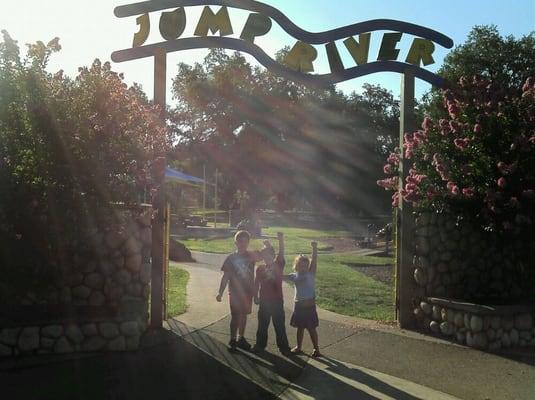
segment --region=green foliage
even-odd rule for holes
[[[394,308],[394,290],[393,285],[387,285],[350,268],[345,262],[374,264],[367,261],[368,257],[360,257],[349,254],[334,254],[332,255],[320,255],[318,262],[318,269],[316,281],[317,301],[320,307],[328,310],[346,315],[362,318],[384,321],[395,321]],[[389,265],[381,268],[394,268]],[[392,262],[391,258],[385,260]]]
[[[513,88],[520,88],[528,77],[535,76],[535,31],[517,39],[512,36],[502,37],[495,25],[475,26],[470,32],[466,41],[458,46],[446,56],[439,74],[453,84],[457,84],[462,76],[470,79],[474,76],[479,76],[505,90]],[[448,114],[444,112],[442,95],[439,90],[434,89],[426,98],[424,108],[431,117],[443,117]]]
[[[225,209],[239,207],[239,200],[234,196],[237,191],[247,191],[251,208],[264,207],[271,198],[274,206],[280,211],[311,206],[324,210],[338,211],[345,206],[371,212],[380,210],[385,198],[374,188],[380,152],[390,147],[397,134],[398,106],[391,93],[377,86],[366,85],[362,94],[347,96],[333,88],[326,90],[314,90],[278,77],[263,69],[252,67],[239,53],[229,54],[221,50],[212,50],[203,63],[192,66],[180,64],[173,85],[173,94],[179,105],[171,112],[177,143],[175,159],[193,161],[187,166],[193,174],[202,172],[202,162],[212,171],[218,168],[222,173],[220,181],[222,205]]]
[[[148,170],[150,161],[166,150],[166,129],[159,116],[159,111],[149,104],[138,88],[128,89],[121,75],[112,71],[109,63],[102,64],[98,59],[88,68],[80,68],[78,76],[74,80],[64,76],[62,71],[50,75],[45,69],[51,55],[61,49],[57,38],[46,44],[39,42],[29,45],[23,59],[16,41],[3,31],[3,39],[0,43],[0,232],[2,277],[6,269],[49,270],[72,265],[73,248],[83,232],[99,226],[104,228],[111,213],[111,203],[118,202],[130,204],[139,202],[144,189],[149,189]]]

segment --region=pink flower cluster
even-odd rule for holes
[[[444,109],[448,116],[435,121],[429,117],[425,117],[420,130],[413,133],[405,133],[402,151],[405,159],[412,159],[413,165],[401,187],[398,176],[399,153],[392,153],[383,169],[384,173],[390,177],[377,182],[381,186],[394,192],[392,198],[394,207],[402,200],[426,207],[463,207],[469,201],[471,213],[480,215],[486,226],[504,230],[515,229],[518,224],[531,224],[535,222],[535,168],[533,155],[535,142],[535,79],[529,77],[522,87],[522,91],[503,87],[498,84],[477,76],[460,80],[460,89],[444,91]]]
[[[439,174],[442,180],[444,181],[448,181],[449,179],[449,168],[447,164],[442,160],[438,153],[434,153],[433,158],[432,165]]]
[[[397,190],[398,186],[398,182],[399,178],[395,176],[391,177],[380,180],[377,181],[377,184],[382,187],[386,190]]]
[[[454,139],[454,143],[455,147],[462,151],[466,150],[467,147],[470,142],[470,139],[468,138],[456,138],[458,139]]]
[[[410,133],[404,133],[404,142],[403,144],[405,152],[404,151],[405,158],[409,159],[413,158],[414,150],[423,144],[427,141],[427,135],[426,131],[421,131],[421,130],[412,134]]]

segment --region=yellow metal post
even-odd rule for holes
[[[166,319],[169,317],[168,312],[168,306],[169,280],[169,261],[170,239],[170,227],[171,217],[170,204],[167,202],[165,211],[164,234],[164,290],[163,313],[163,318]]]
[[[152,250],[151,254],[152,262],[151,291],[151,317],[150,326],[157,329],[163,327],[164,281],[165,258],[164,253],[165,193],[165,181],[162,175],[158,192],[153,199],[153,207],[156,212],[152,225]],[[158,49],[154,56],[154,103],[160,106],[162,111],[162,118],[165,114],[164,112],[166,105],[166,52],[162,49]]]
[[[404,201],[400,196],[397,217],[396,244],[397,245],[396,254],[397,279],[396,286],[398,289],[397,295],[398,321],[400,328],[411,328],[414,324],[414,320],[412,311],[413,307],[413,300],[415,285],[412,270],[412,260],[414,251],[413,218],[413,212],[411,203]],[[408,175],[410,167],[410,160],[406,159],[403,149],[404,134],[414,132],[416,125],[414,108],[415,106],[414,98],[415,94],[415,77],[412,72],[406,71],[402,74],[401,95],[400,118],[400,148],[399,181],[400,189],[405,183],[405,179]]]

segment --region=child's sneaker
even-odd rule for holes
[[[266,350],[265,349],[260,347],[256,345],[252,347],[251,352],[252,352],[256,354],[262,353]]]
[[[240,337],[236,343],[236,347],[246,351],[250,351],[251,347],[252,346],[248,343],[244,337]]]
[[[279,351],[282,355],[287,356],[287,357],[293,355],[293,354],[290,348],[288,347],[286,348],[280,348]]]
[[[231,339],[228,344],[228,350],[231,352],[236,351],[237,343],[236,339]]]
[[[312,353],[311,352],[311,357],[315,358],[322,357],[322,355],[318,349],[314,349]]]

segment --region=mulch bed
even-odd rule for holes
[[[390,285],[394,282],[394,270],[393,265],[371,265],[355,263],[343,263],[346,265],[359,272],[360,272],[369,277],[385,284]]]
[[[349,238],[322,238],[318,240],[325,244],[333,247],[332,251],[336,252],[340,252],[353,251],[358,249],[355,239]]]

